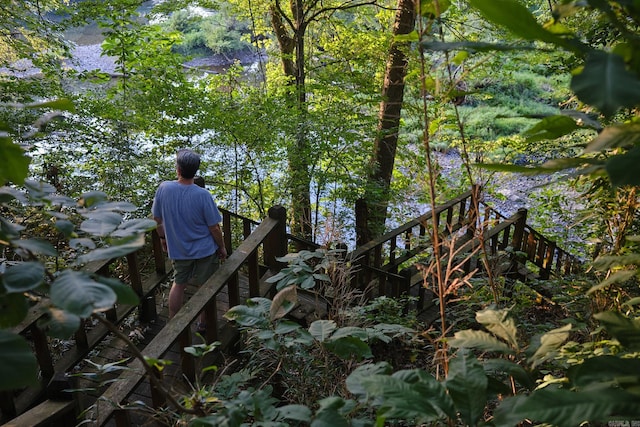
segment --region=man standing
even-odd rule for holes
[[[151,212],[158,225],[157,230],[160,237],[166,244],[168,255],[172,262],[174,271],[174,280],[169,295],[169,317],[172,318],[182,306],[186,284],[201,285],[217,270],[220,260],[224,260],[227,255],[220,226],[222,218],[213,199],[207,190],[194,184],[194,177],[200,165],[200,156],[196,153],[187,149],[178,151],[176,161],[177,181],[163,181],[156,191]],[[201,316],[201,325],[204,325],[204,312]]]

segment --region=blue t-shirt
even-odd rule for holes
[[[169,259],[175,260],[186,260],[203,258],[211,255],[217,251],[218,247],[209,230],[209,226],[213,226],[222,222],[222,217],[210,193],[205,189],[194,184],[182,184],[177,181],[166,181],[161,183],[156,192],[152,207],[152,216],[162,219],[165,232]]]

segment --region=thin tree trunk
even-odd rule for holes
[[[377,130],[372,158],[372,166],[368,180],[368,184],[365,199],[368,210],[367,230],[365,236],[357,236],[360,241],[378,236],[383,233],[385,220],[390,196],[389,191],[395,159],[405,83],[405,79],[408,63],[408,58],[404,50],[409,43],[393,41],[389,51],[382,93]],[[394,36],[412,33],[415,26],[416,9],[413,0],[399,0],[393,30]]]

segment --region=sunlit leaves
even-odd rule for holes
[[[0,329],[0,347],[2,350],[0,353],[0,379],[0,390],[13,390],[32,385],[37,382],[37,362],[30,346],[24,338],[18,335]]]
[[[568,134],[580,128],[574,119],[571,118],[564,115],[556,115],[554,116],[546,117],[535,125],[524,132],[523,134],[526,138],[527,142],[535,142],[548,139],[554,139]]]

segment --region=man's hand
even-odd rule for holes
[[[216,252],[218,256],[219,260],[224,261],[227,257],[227,253],[226,248],[222,246],[223,247],[219,247]]]

